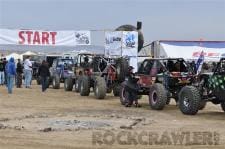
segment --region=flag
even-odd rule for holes
[[[197,75],[201,72],[202,67],[204,60],[204,52],[202,51],[197,61],[196,65]]]

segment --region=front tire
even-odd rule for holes
[[[182,88],[179,94],[179,107],[182,113],[188,115],[193,115],[197,114],[198,111],[200,107],[201,97],[199,92],[196,87],[190,86],[186,86]]]
[[[149,103],[151,108],[155,110],[161,110],[165,107],[167,100],[167,96],[166,91],[163,85],[159,83],[154,84],[150,89],[149,98]]]
[[[73,79],[71,78],[66,78],[64,82],[64,90],[67,91],[72,91],[73,87]]]
[[[79,93],[80,91],[82,78],[80,75],[75,81],[75,92]]]
[[[94,93],[96,98],[99,99],[104,99],[106,95],[106,87],[107,89],[106,84],[104,78],[100,77],[96,77],[94,89]]]
[[[83,96],[89,96],[90,92],[90,78],[87,76],[83,76],[82,78],[80,90],[80,95]]]
[[[121,85],[120,96],[120,101],[122,105],[125,105],[128,100],[127,98],[127,94],[125,88],[126,81],[125,83],[124,81]]]
[[[60,87],[60,77],[57,75],[53,77],[52,83],[53,89],[59,89]]]

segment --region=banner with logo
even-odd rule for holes
[[[90,35],[90,31],[75,31],[75,37],[76,45],[90,45],[91,44]]]
[[[135,31],[112,31],[110,32],[105,32],[105,48],[106,52],[104,52],[108,55],[125,56],[137,56],[138,40],[138,33]]]
[[[134,72],[138,71],[137,70],[137,65],[138,61],[137,57],[138,51],[138,32],[134,31],[111,31],[109,32],[105,32],[105,55],[108,56],[125,56],[129,57],[130,61],[129,59],[130,64],[128,64],[134,67]]]
[[[34,30],[25,30],[27,29],[20,30],[4,29],[0,29],[0,44],[5,44],[22,45],[26,45],[51,46],[67,46],[86,45],[90,45],[91,41],[90,40],[90,31],[54,31]]]
[[[124,56],[128,55],[126,56],[134,56],[136,57],[138,53],[137,51],[138,45],[138,32],[134,31],[129,31],[131,32],[125,31],[123,31],[122,49],[122,55]]]
[[[110,56],[108,55],[115,56],[122,55],[122,32],[120,31],[108,31],[106,32],[105,33],[105,55]]]
[[[160,42],[160,46],[158,50],[156,49],[159,53],[158,56],[156,54],[156,57],[161,57],[179,58],[183,58],[189,60],[197,60],[203,51],[204,51],[204,57],[206,61],[219,61],[221,57],[225,57],[225,41],[218,42],[208,41],[203,41],[199,42],[191,41],[184,42],[176,41],[168,41],[166,42]]]

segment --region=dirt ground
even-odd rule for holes
[[[142,108],[130,107],[132,108],[126,108],[120,105],[119,98],[110,94],[103,100],[96,100],[91,92],[90,97],[82,97],[78,94],[74,92],[65,92],[63,88],[56,90],[50,88],[44,93],[41,92],[41,88],[37,85],[33,85],[31,89],[22,88],[18,89],[14,88],[13,94],[9,95],[5,87],[0,85],[0,148],[32,149],[43,148],[41,149],[84,148],[130,148],[184,148],[190,149],[195,148],[216,148],[225,149],[225,114],[219,105],[215,105],[208,103],[206,108],[194,116],[188,116],[184,115],[179,111],[174,102],[169,105],[162,111],[156,111],[149,109],[147,97],[143,97],[140,101]],[[181,135],[174,139],[174,134],[179,134]],[[179,138],[184,140],[179,142]]]

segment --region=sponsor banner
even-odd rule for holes
[[[125,31],[123,31],[122,49],[122,55],[125,56],[134,56],[136,57],[138,53],[137,51],[138,45],[138,32],[134,31],[129,31],[131,32]]]
[[[188,41],[184,46],[182,43],[178,42],[170,42],[172,43],[167,42],[165,43],[161,42],[160,45],[160,50],[159,57],[182,58],[189,60],[194,59],[192,60],[197,60],[200,56],[203,50],[204,58],[207,61],[220,61],[218,60],[222,57],[225,57],[225,42],[205,42],[207,43],[202,42],[202,44],[196,45],[198,44],[194,44],[191,42],[188,43]]]
[[[76,45],[90,45],[91,43],[90,36],[91,38],[90,33],[90,31],[75,31],[75,37]]]
[[[118,56],[119,54],[119,57],[122,53],[122,32],[120,31],[109,31],[105,32],[105,55],[110,56],[108,55],[114,56]]]
[[[137,56],[138,40],[138,33],[135,31],[130,31],[132,32],[126,31],[113,31],[109,32],[105,32],[105,53],[106,55],[123,56]]]
[[[68,46],[85,45],[89,45],[90,43],[90,31],[51,31],[31,30],[16,30],[4,29],[0,29],[0,44],[5,44],[22,45],[26,45],[51,46]]]
[[[134,72],[138,71],[137,70],[137,65],[138,61],[137,57],[138,41],[138,33],[135,31],[112,31],[110,31],[105,32],[105,55],[108,56],[126,56],[130,58],[130,65],[134,67]]]

